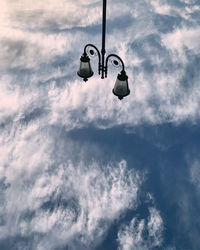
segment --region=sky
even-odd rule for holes
[[[120,70],[115,68],[109,62],[108,77],[103,80],[98,76],[97,67],[98,63],[97,58],[91,58],[91,64],[95,75],[85,83],[77,75],[80,57],[86,44],[91,43],[101,49],[102,0],[43,0],[39,1],[21,0],[1,0],[0,5],[0,149],[0,250],[7,250],[132,250],[164,249],[169,250],[197,250],[200,245],[200,158],[199,154],[200,146],[200,6],[199,0],[107,0],[107,19],[106,52],[118,54],[124,60],[131,94],[120,101],[112,92],[116,77]]]

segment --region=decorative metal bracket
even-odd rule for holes
[[[84,50],[84,54],[86,54],[90,57],[94,57],[98,55],[98,74],[100,75],[102,68],[101,61],[101,57],[100,53],[98,49],[95,45],[91,44],[87,44],[86,46],[85,44]],[[94,51],[95,49],[96,53]]]

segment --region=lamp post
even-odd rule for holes
[[[83,54],[80,59],[80,65],[79,69],[77,73],[85,82],[89,79],[88,78],[92,77],[94,73],[93,73],[90,62],[90,57],[95,57],[93,56],[98,55],[98,72],[102,79],[106,78],[107,77],[108,69],[108,62],[112,59],[111,61],[113,66],[118,67],[121,65],[122,69],[120,73],[117,77],[113,90],[113,94],[117,96],[120,100],[124,97],[130,94],[130,91],[128,85],[128,76],[126,75],[125,68],[124,64],[122,60],[119,56],[115,54],[111,54],[109,55],[105,58],[106,51],[105,49],[106,27],[106,10],[107,0],[103,0],[102,23],[102,45],[101,54],[100,52],[96,46],[92,44],[89,44],[85,45]]]

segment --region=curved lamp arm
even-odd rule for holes
[[[125,68],[124,63],[120,57],[118,55],[114,54],[109,54],[111,55],[108,55],[106,59],[105,72],[105,77],[107,77],[108,62],[108,61],[110,57],[114,57],[118,59],[121,63],[122,67],[122,71],[125,72]]]
[[[98,49],[95,45],[91,44],[87,44],[86,46],[85,44],[84,51],[84,55],[87,55],[86,49],[88,48],[86,47],[91,47],[95,49],[98,55],[99,62],[98,65],[98,72],[100,76],[101,66],[101,57],[100,53]]]

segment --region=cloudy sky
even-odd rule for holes
[[[124,60],[129,80],[130,95],[121,101],[111,93],[118,70],[109,65],[109,74],[107,79],[103,80],[97,75],[97,58],[92,58],[91,62],[95,75],[85,84],[76,74],[85,43],[92,43],[101,48],[101,24],[102,0],[43,0],[39,1],[23,0],[1,0],[0,5],[0,185],[0,250],[110,250],[165,249],[169,250],[198,249],[200,245],[200,154],[200,12],[199,0],[107,0],[107,28],[106,47],[107,53],[116,53]]]

